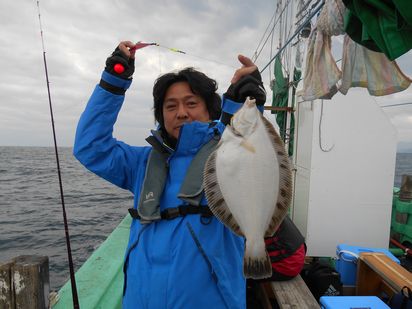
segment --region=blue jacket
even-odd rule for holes
[[[142,225],[139,220],[133,220],[131,227],[124,268],[125,275],[123,303],[123,308],[245,308],[246,298],[245,280],[242,274],[242,263],[244,247],[244,240],[234,234],[213,216],[209,224],[201,223],[199,215],[189,215],[171,220],[162,220]],[[137,207],[151,147],[134,147],[117,140],[112,136],[113,128],[124,99],[124,95],[115,95],[97,85],[80,119],[77,129],[74,148],[74,154],[79,161],[92,172],[118,186],[134,193],[134,207]],[[177,147],[169,159],[169,168],[164,191],[160,201],[160,210],[184,204],[177,196],[178,192],[190,163],[199,149],[213,137],[214,132],[207,123],[194,122],[185,125],[181,128]],[[126,89],[130,86],[130,81],[123,80],[104,72],[102,78],[107,82]],[[224,102],[227,111],[233,113],[240,105],[230,101]],[[225,126],[220,122],[215,126],[221,134]],[[201,204],[208,204],[204,197]]]

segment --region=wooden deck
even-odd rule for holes
[[[267,282],[261,284],[261,291],[258,293],[263,304],[266,309],[271,309],[273,308],[272,304],[275,299],[280,309],[318,309],[320,306],[312,294],[301,276],[298,276],[293,279],[288,281]]]

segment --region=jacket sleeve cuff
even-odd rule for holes
[[[224,96],[223,95],[222,106],[222,112],[233,115],[234,114],[243,106],[243,103],[236,102],[229,99]],[[263,113],[264,109],[263,105],[258,105],[257,107],[260,112]]]
[[[228,125],[230,122],[233,115],[234,114],[243,106],[243,103],[236,102],[231,100],[227,98],[223,95],[222,104],[222,111],[220,119],[221,121],[224,125]],[[263,114],[264,109],[263,105],[257,105],[258,110]]]
[[[132,80],[126,80],[115,76],[111,74],[106,71],[103,71],[100,82],[100,86],[106,90],[112,93],[120,95],[124,95],[125,91],[129,88],[132,82]]]
[[[224,96],[223,95],[222,106],[222,112],[223,112],[234,115],[233,114],[242,107],[243,103],[239,103],[235,101],[231,100]]]

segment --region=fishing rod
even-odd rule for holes
[[[73,309],[80,309],[79,303],[76,284],[70,242],[69,232],[66,213],[65,206],[63,188],[60,166],[59,159],[57,144],[56,131],[55,129],[53,111],[51,97],[50,86],[46,57],[46,53],[44,43],[43,30],[41,20],[40,7],[39,0],[37,0],[37,4],[39,21],[41,40],[42,44],[43,58],[45,73],[47,88],[49,106],[53,136],[55,153],[56,158],[57,170],[59,182],[60,194],[63,216],[64,225],[66,242],[69,264],[70,276],[72,293],[73,301]]]
[[[320,10],[323,6],[325,2],[323,0],[322,2],[310,15],[305,22],[302,23],[295,32],[289,39],[278,51],[275,55],[276,56],[272,57],[265,67],[259,72],[262,73],[265,71],[265,70],[276,58],[290,43],[301,31],[306,25]]]

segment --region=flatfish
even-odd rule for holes
[[[216,149],[209,157],[205,165],[204,174],[204,188],[210,209],[216,217],[236,234],[242,236],[246,239],[243,263],[243,273],[246,278],[260,279],[270,277],[272,273],[271,262],[265,246],[264,237],[271,237],[279,226],[286,215],[290,204],[292,193],[292,184],[290,163],[282,140],[268,120],[259,112],[253,99],[247,98],[242,108],[232,117],[231,124],[226,127]]]

